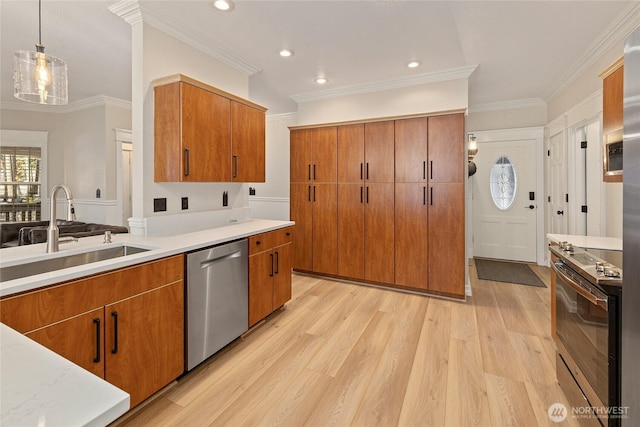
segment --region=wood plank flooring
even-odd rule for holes
[[[550,336],[550,289],[479,280],[472,260],[470,266],[473,295],[464,303],[293,274],[293,299],[263,324],[197,368],[140,409],[115,423],[122,426],[465,426],[542,426],[579,425],[572,418],[559,425],[549,420],[546,409],[557,401],[569,406],[555,379],[555,345]],[[548,287],[550,281],[548,268],[535,266],[535,270]]]

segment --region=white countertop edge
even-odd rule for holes
[[[48,425],[52,426],[73,425],[104,426],[114,421],[129,410],[130,395],[5,325],[0,323],[0,368],[2,372],[2,380],[0,384],[0,424],[9,426],[26,425]]]
[[[571,243],[578,247],[595,249],[619,251],[623,251],[623,239],[611,237],[591,236],[576,235],[556,234],[550,233],[546,235],[551,242],[558,243],[564,241]]]
[[[63,244],[57,254],[45,254],[45,244],[29,245],[16,248],[2,249],[0,267],[36,261],[54,256],[61,256],[84,252],[91,249],[98,249],[126,244],[150,249],[149,251],[112,259],[8,281],[0,283],[0,297],[7,296],[62,282],[154,260],[203,248],[293,225],[293,221],[282,221],[253,219],[221,227],[171,236],[137,236],[129,234],[112,234],[113,243],[104,245],[102,236],[85,237],[76,242]]]

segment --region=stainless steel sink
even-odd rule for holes
[[[134,246],[124,245],[122,246],[112,247],[64,256],[52,258],[10,266],[0,268],[0,282],[3,282],[35,275],[100,261],[111,259],[148,251],[149,249]]]

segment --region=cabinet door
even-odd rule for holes
[[[465,259],[464,242],[465,238],[464,203],[464,183],[445,183],[443,184],[431,184],[429,188],[429,206],[428,221],[429,235],[428,250],[429,270],[428,274],[429,280],[429,290],[460,296],[464,296],[465,286]]]
[[[178,182],[182,180],[183,172],[183,153],[180,129],[181,111],[181,85],[178,81],[174,83],[160,86],[154,87],[154,182]]]
[[[264,112],[237,102],[231,100],[231,147],[232,151],[231,164],[231,180],[234,182],[265,182],[265,116]]]
[[[328,127],[324,128],[312,129],[312,179],[316,182],[326,182],[333,183],[337,182],[337,127]]]
[[[101,308],[79,316],[24,334],[30,338],[76,364],[98,376],[104,379],[104,321],[103,308]]]
[[[367,183],[365,190],[365,240],[365,279],[383,283],[394,284],[394,262],[394,183]]]
[[[428,118],[419,118],[399,120],[395,120],[395,182],[425,182],[428,156]]]
[[[313,213],[312,190],[312,184],[291,183],[290,188],[290,219],[295,222],[293,233],[293,268],[300,270],[313,271],[312,258]]]
[[[364,185],[356,183],[338,183],[338,214],[337,223],[338,241],[337,246],[341,255],[338,258],[338,275],[356,279],[364,279],[365,275],[365,240],[364,236],[365,224],[364,217],[365,213],[364,208]]]
[[[274,310],[283,305],[291,299],[291,244],[287,244],[277,247],[273,250],[275,267],[274,271],[273,286],[273,302],[272,306]]]
[[[430,182],[464,182],[464,155],[465,151],[464,128],[464,118],[462,114],[438,116],[429,118],[428,133],[428,144],[429,158],[428,173]]]
[[[364,134],[365,124],[356,124],[352,125],[338,126],[337,154],[338,170],[338,182],[349,183],[361,182],[364,177]]]
[[[182,374],[184,370],[184,311],[183,282],[180,281],[105,307],[105,336],[106,348],[105,379],[130,394],[131,407],[135,406]]]
[[[310,182],[312,179],[311,139],[312,133],[312,129],[302,129],[298,130],[290,130],[290,182],[295,183],[303,183]]]
[[[249,257],[249,328],[268,315],[273,311],[273,279],[275,272],[274,252],[269,250]]]
[[[613,131],[617,131],[623,127],[623,88],[624,66],[622,66],[603,79],[603,136]]]
[[[314,184],[312,189],[313,211],[313,271],[318,273],[333,274],[337,274],[337,184]]]
[[[182,167],[182,181],[199,182],[223,182],[231,180],[230,110],[230,100],[202,89],[183,83],[181,87],[182,93],[182,151],[183,156]]]
[[[427,277],[427,238],[428,234],[427,221],[426,184],[396,183],[395,188],[395,283],[398,285],[422,289],[427,289],[428,282]],[[443,256],[448,259],[448,254]]]
[[[384,182],[389,183],[394,182],[394,150],[395,128],[394,121],[387,121],[385,122],[377,122],[365,124],[365,177],[367,182]]]

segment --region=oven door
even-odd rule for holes
[[[609,404],[609,371],[608,366],[609,340],[608,300],[607,295],[559,260],[551,264],[556,274],[556,332],[558,340],[558,350],[572,374],[593,407],[602,407]]]

